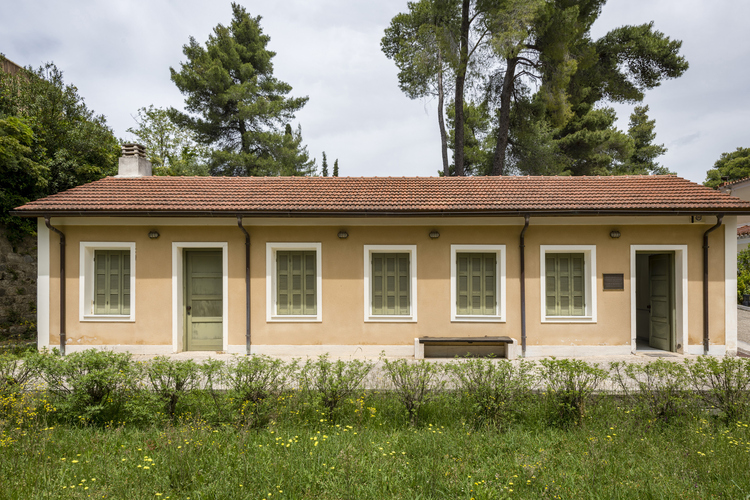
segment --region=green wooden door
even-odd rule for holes
[[[655,348],[674,352],[674,337],[673,326],[674,310],[672,268],[672,254],[655,254],[649,256],[649,304],[650,308],[649,327],[649,346]]]
[[[196,250],[185,251],[185,314],[186,350],[223,350],[223,330],[222,257],[222,252],[213,250],[208,251]]]

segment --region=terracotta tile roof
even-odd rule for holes
[[[750,225],[744,225],[742,226],[737,228],[737,233],[738,237],[746,237],[750,236]]]
[[[744,177],[746,178],[736,179],[738,180],[724,182],[718,185],[717,188],[721,188],[726,187],[745,182],[749,180],[750,180],[750,177]]]
[[[421,215],[509,215],[521,213],[585,214],[604,213],[697,213],[740,212],[750,214],[750,203],[675,176],[556,177],[505,177],[398,178],[386,177],[351,178],[291,177],[248,178],[244,177],[173,177],[107,178],[35,201],[16,209],[16,215],[37,216],[44,214],[64,215],[233,215],[239,213],[246,215]]]

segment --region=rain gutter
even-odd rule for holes
[[[246,303],[246,355],[251,355],[251,331],[250,320],[251,316],[250,291],[250,236],[246,229],[243,226],[243,217],[240,215],[236,215],[239,229],[245,234],[245,281]]]
[[[722,224],[723,214],[719,214],[717,217],[717,223],[713,226],[704,232],[703,237],[703,339],[704,355],[708,355],[709,351],[709,288],[708,259],[709,255],[708,234],[719,228]]]
[[[61,355],[65,356],[66,336],[66,283],[65,252],[66,242],[64,233],[50,224],[50,215],[45,215],[44,218],[46,227],[60,236],[60,289],[59,293],[60,297],[60,317],[59,321],[60,325],[60,347],[59,347]]]

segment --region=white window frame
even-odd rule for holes
[[[318,242],[266,242],[266,322],[322,322],[322,244]],[[277,251],[316,251],[316,315],[277,315],[277,280],[276,257]]]
[[[81,241],[79,252],[80,259],[79,270],[79,322],[135,322],[136,298],[136,247],[135,242],[89,242]],[[94,291],[94,279],[95,275],[94,260],[96,250],[130,250],[130,314],[124,315],[98,315],[93,313]]]
[[[597,323],[596,252],[596,245],[540,245],[540,289],[541,323]],[[546,253],[583,253],[585,262],[584,268],[585,290],[585,308],[586,314],[582,316],[547,316],[546,311]]]
[[[416,245],[364,245],[364,322],[417,322],[417,249]],[[410,314],[406,315],[376,315],[372,314],[372,294],[370,278],[372,271],[371,255],[374,253],[408,253],[410,264]]]
[[[451,322],[506,322],[506,245],[451,245],[451,278],[450,282],[451,290]],[[496,256],[496,295],[500,295],[497,302],[497,307],[496,314],[492,315],[461,315],[457,314],[457,268],[456,261],[458,253],[494,253]]]

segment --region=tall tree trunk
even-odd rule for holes
[[[447,137],[444,120],[444,102],[443,79],[442,61],[440,48],[438,50],[438,67],[439,67],[437,76],[438,80],[438,117],[440,130],[443,167],[443,172],[446,177],[450,176],[447,147]]]
[[[505,169],[506,151],[508,143],[510,120],[510,112],[511,96],[513,91],[515,72],[518,61],[516,58],[506,59],[507,65],[501,92],[501,104],[500,108],[496,148],[493,159],[493,165],[491,174],[496,176],[505,174]]]
[[[465,79],[468,63],[468,54],[469,14],[470,0],[463,0],[462,5],[462,16],[460,38],[460,51],[459,62],[456,74],[455,105],[455,131],[454,135],[455,139],[454,150],[455,172],[457,176],[464,176],[464,89]]]

